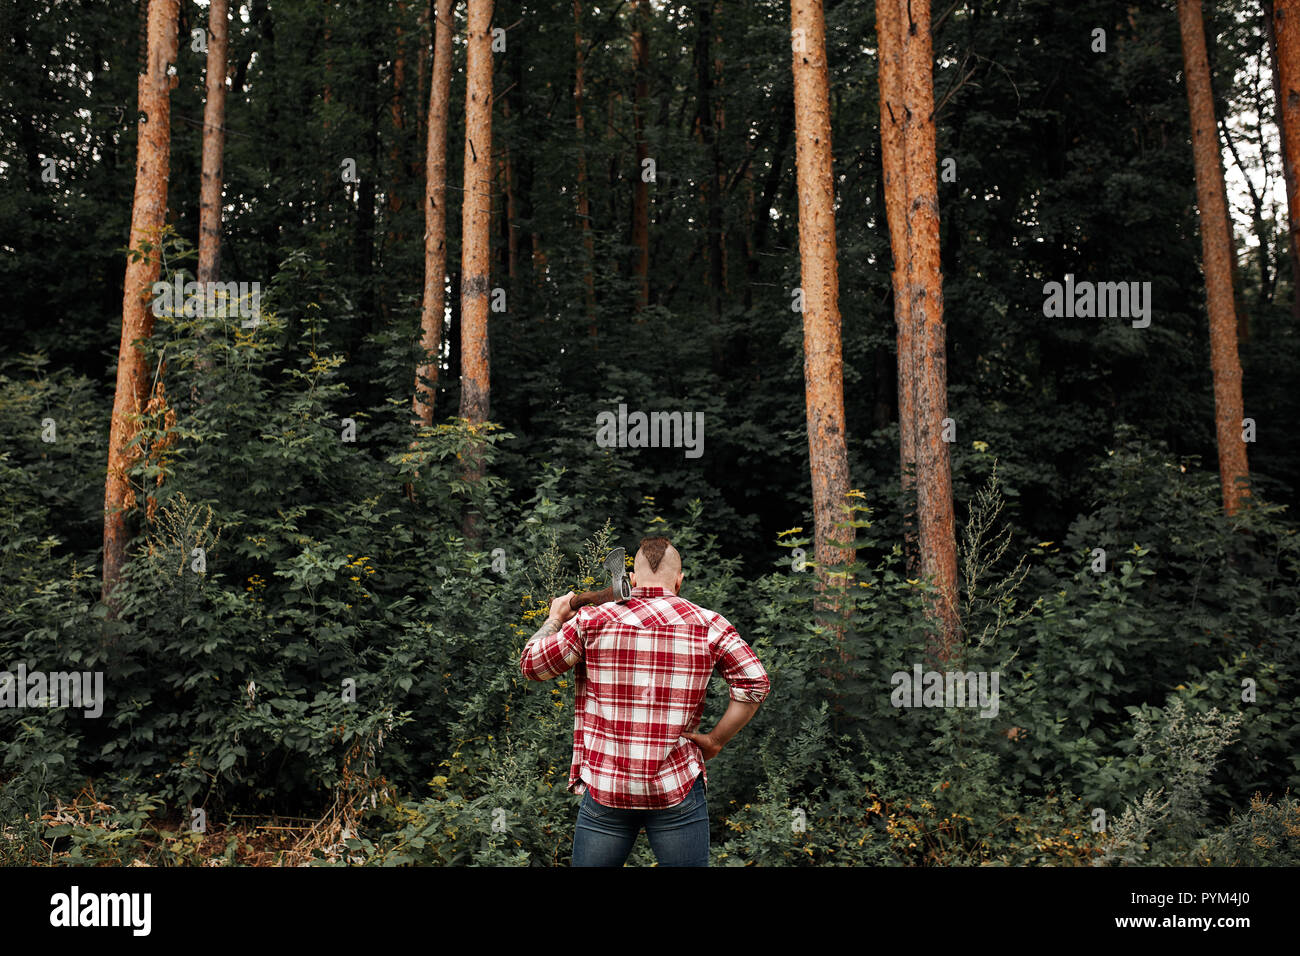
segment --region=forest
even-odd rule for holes
[[[1300,420],[1300,3],[1289,0],[464,0],[0,0],[0,701],[0,863],[9,866],[570,866],[579,798],[567,787],[582,676],[530,681],[520,661],[556,597],[610,584],[609,555],[662,535],[681,553],[683,599],[723,616],[763,663],[771,693],[706,768],[711,866],[1300,866],[1300,448],[1287,428]],[[728,684],[714,673],[701,733],[723,716]],[[643,833],[627,864],[657,864]]]

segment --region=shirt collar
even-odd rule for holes
[[[639,586],[632,589],[632,597],[644,598],[673,596],[672,592],[667,588],[657,585],[651,586]]]

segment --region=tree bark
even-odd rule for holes
[[[358,158],[358,182],[353,185],[356,191],[356,217],[354,227],[354,273],[359,279],[360,310],[369,320],[368,328],[360,322],[354,323],[348,351],[351,360],[358,360],[362,353],[367,332],[378,332],[385,318],[375,274],[378,180],[382,170],[380,129],[381,111],[379,36],[373,27],[361,38],[364,81],[360,83],[359,112],[365,124],[361,137],[361,148],[370,161],[368,169]]]
[[[517,274],[518,251],[517,238],[518,205],[516,195],[514,164],[511,150],[506,140],[502,142],[500,164],[502,172],[505,198],[501,227],[504,253],[503,262],[508,283],[509,291],[513,301],[515,281]],[[502,104],[503,117],[509,129],[510,107],[509,99],[505,98]]]
[[[791,0],[799,243],[803,306],[805,394],[815,532],[815,549],[820,587],[827,586],[829,566],[849,562],[854,556],[838,523],[844,519],[849,480],[846,443],[841,333],[834,206],[834,185],[824,24],[821,0]]]
[[[430,77],[430,56],[434,38],[431,32],[431,22],[434,4],[432,0],[420,0],[420,10],[417,20],[418,48],[416,69],[417,77],[417,103],[422,105],[428,103],[429,90],[427,84]],[[417,133],[416,142],[424,142],[427,138],[427,108],[417,111]],[[418,174],[422,171],[418,162],[413,161],[413,172]]]
[[[219,280],[221,240],[225,106],[228,45],[228,0],[211,0],[209,11],[209,29],[206,78],[206,95],[203,134],[199,240],[197,277],[200,284]]]
[[[645,115],[649,99],[648,79],[649,59],[647,28],[648,12],[648,0],[635,0],[633,41],[635,77],[633,106],[635,135],[635,160],[632,240],[636,250],[634,274],[637,281],[637,312],[643,309],[649,304],[649,185],[645,178],[645,160],[650,157],[645,132]]]
[[[135,505],[127,474],[132,459],[128,446],[138,429],[135,419],[148,396],[149,372],[145,356],[134,343],[152,335],[153,315],[149,303],[153,283],[158,279],[162,265],[158,246],[165,221],[170,156],[170,91],[173,81],[167,74],[168,66],[176,60],[178,0],[150,0],[148,7],[146,72],[138,77],[137,93],[139,113],[136,174],[129,248],[138,249],[143,242],[156,244],[150,252],[138,258],[128,256],[124,283],[123,314],[110,433],[105,492],[102,600],[114,611],[113,590],[120,578],[127,543],[126,512]]]
[[[1232,278],[1232,240],[1226,204],[1219,142],[1217,134],[1200,0],[1177,0],[1190,118],[1210,333],[1211,364],[1214,387],[1217,441],[1224,508],[1228,516],[1236,513],[1249,492],[1245,484],[1248,474],[1245,444],[1241,435],[1243,415],[1242,372],[1239,360]]]
[[[412,409],[415,416],[414,425],[432,425],[440,363],[445,312],[446,256],[447,130],[449,112],[452,48],[452,0],[437,0],[435,18],[434,60],[431,79],[427,126],[425,194],[424,278],[421,317],[421,347],[423,359],[417,368]]]
[[[922,574],[935,583],[939,593],[935,610],[942,629],[939,657],[946,660],[957,642],[959,625],[955,526],[949,444],[943,437],[944,421],[947,417],[946,336],[943,307],[933,89],[933,60],[929,3],[908,4],[903,8],[913,16],[904,22],[904,99],[907,116],[905,170],[908,189],[907,226],[909,245],[909,308],[915,336],[914,353],[916,385],[917,522]]]
[[[209,11],[205,104],[202,151],[200,213],[197,279],[202,284],[219,281],[221,244],[225,109],[228,50],[228,0],[211,0]],[[196,369],[204,373],[211,368],[211,358],[208,352],[207,330],[205,326],[200,333],[200,352],[196,359]],[[197,375],[191,389],[191,398],[198,403],[200,399]]]
[[[907,288],[908,246],[906,213],[908,198],[904,166],[904,129],[906,113],[903,95],[903,43],[901,14],[894,0],[881,0],[876,5],[879,58],[878,70],[883,179],[886,211],[893,260],[892,281],[896,328],[898,398],[902,487],[909,497],[915,485],[916,443],[914,431],[916,408],[913,332]],[[915,552],[913,539],[909,552]]]
[[[581,0],[573,0],[575,52],[575,71],[574,94],[575,125],[578,148],[577,165],[577,212],[582,238],[584,260],[583,269],[585,311],[591,337],[595,338],[597,334],[594,271],[594,241],[592,233],[588,187],[584,105],[585,89],[585,53],[582,35],[582,19]]]
[[[405,21],[406,3],[402,0],[397,3],[398,24],[395,31],[395,50],[393,66],[393,83],[389,109],[393,130],[393,138],[389,153],[390,164],[388,191],[388,205],[391,216],[388,234],[390,241],[399,242],[405,237],[395,232],[394,225],[404,204],[399,178],[405,174],[405,165],[402,160],[403,132],[405,128],[405,115],[402,103],[405,85],[406,63],[405,34],[401,24]]]
[[[929,652],[940,660],[946,660],[958,644],[960,627],[955,528],[949,447],[944,438],[944,421],[947,417],[946,349],[941,268],[933,89],[933,62],[929,3],[911,4],[906,0],[882,0],[877,5],[878,31],[881,37],[882,158],[891,175],[886,181],[886,205],[895,264],[894,281],[896,318],[899,328],[900,452],[906,477],[909,451],[915,466],[916,518],[920,571],[938,590],[932,613],[936,628]]]
[[[1297,180],[1297,166],[1300,162],[1300,3],[1295,0],[1264,0],[1266,34],[1272,55],[1274,87],[1276,102],[1276,120],[1282,142],[1281,150],[1288,208],[1288,247],[1292,268],[1292,316],[1300,321],[1300,203],[1300,184]]]
[[[493,0],[468,0],[466,123],[462,225],[462,278],[461,282],[462,316],[461,347],[462,357],[461,416],[476,424],[486,422],[489,414],[490,383],[488,331],[491,206],[493,178],[492,149],[492,88],[493,70],[490,30]]]
[[[383,244],[379,252],[379,263],[385,263],[387,249],[395,249],[405,245],[407,234],[401,225],[406,193],[413,172],[405,159],[408,153],[406,138],[406,110],[404,101],[407,97],[407,45],[405,25],[407,21],[407,0],[398,0],[396,7],[397,21],[394,32],[394,48],[389,116],[392,126],[385,186],[387,197],[386,225]],[[387,269],[381,269],[379,280],[380,287],[379,304],[385,324],[389,321],[393,299],[392,280]]]

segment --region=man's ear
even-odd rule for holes
[[[637,584],[636,575],[634,571],[629,574],[629,583],[632,588],[636,588]]]
[[[674,588],[674,593],[679,595],[684,578],[684,573],[680,572],[676,575],[676,580]]]

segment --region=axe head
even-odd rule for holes
[[[618,547],[609,552],[602,565],[610,576],[610,586],[602,591],[589,591],[573,595],[570,599],[570,608],[576,611],[581,607],[593,604],[601,604],[611,602],[623,602],[631,597],[631,586],[626,567],[626,553],[624,548]]]
[[[603,563],[604,568],[609,572],[613,594],[613,600],[619,602],[627,600],[631,595],[631,586],[626,567],[626,552],[624,547],[616,547],[610,551]]]

